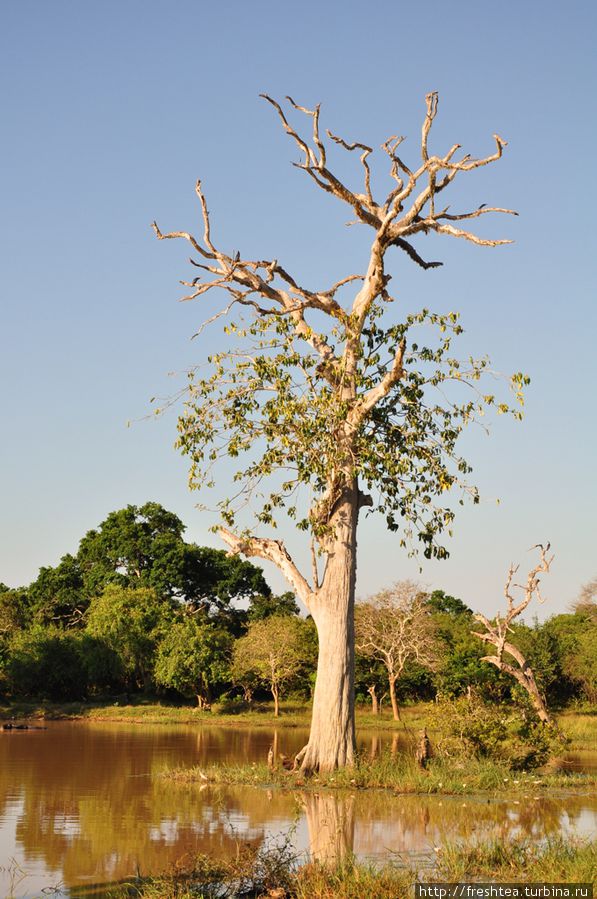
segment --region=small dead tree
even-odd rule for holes
[[[433,668],[437,657],[437,646],[432,622],[425,603],[426,597],[415,582],[402,581],[376,595],[365,603],[357,604],[355,611],[355,639],[357,651],[382,663],[386,669],[394,721],[400,718],[396,694],[396,684],[408,661],[415,661],[423,666]]]
[[[527,694],[541,722],[552,726],[553,720],[547,708],[545,700],[538,687],[532,670],[525,656],[508,638],[508,634],[514,632],[511,623],[524,612],[535,596],[540,603],[544,601],[541,595],[539,573],[549,572],[554,556],[548,557],[550,542],[544,547],[540,544],[536,546],[540,551],[540,562],[529,572],[525,585],[512,583],[520,567],[511,564],[504,590],[508,611],[503,619],[498,612],[492,621],[479,612],[473,617],[485,627],[485,632],[472,631],[476,637],[496,647],[496,654],[483,657],[482,660],[495,665],[498,669],[514,677]],[[513,594],[513,590],[523,590],[523,598],[518,603]],[[503,657],[508,656],[512,661],[507,660]]]

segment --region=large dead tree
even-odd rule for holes
[[[389,168],[389,189],[378,199],[370,166],[374,148],[320,130],[320,108],[303,108],[289,98],[289,116],[278,102],[264,95],[301,156],[296,165],[316,187],[347,206],[355,222],[370,232],[364,268],[322,288],[309,287],[275,258],[247,259],[240,252],[223,249],[214,239],[202,183],[195,186],[204,221],[201,239],[186,231],[164,233],[153,223],[158,239],[182,238],[193,248],[196,277],[182,283],[190,287],[185,299],[199,299],[214,290],[227,294],[227,303],[208,313],[209,322],[238,311],[241,319],[227,322],[228,347],[208,358],[211,368],[192,371],[179,426],[179,448],[191,458],[191,486],[219,486],[214,469],[220,459],[247,459],[234,478],[241,486],[218,505],[223,520],[219,532],[231,553],[264,559],[276,565],[313,617],[319,634],[319,658],[309,742],[302,755],[303,770],[326,770],[352,763],[354,756],[354,603],[358,518],[364,506],[382,513],[404,546],[421,546],[426,556],[446,557],[440,537],[455,515],[441,500],[443,493],[453,487],[477,500],[476,489],[466,483],[467,463],[456,454],[455,445],[462,428],[495,398],[479,392],[477,383],[487,364],[487,359],[460,361],[449,353],[451,340],[462,331],[456,312],[441,316],[426,309],[395,314],[386,257],[398,250],[424,269],[434,269],[441,263],[425,260],[413,241],[430,234],[444,235],[487,247],[510,242],[480,237],[462,225],[492,213],[515,213],[511,210],[483,205],[461,214],[438,202],[455,179],[500,159],[506,142],[496,135],[494,152],[480,159],[460,154],[457,142],[440,156],[430,150],[429,137],[438,106],[437,93],[428,94],[417,162],[408,166],[401,156],[402,137],[392,136],[380,148]],[[281,508],[296,521],[299,531],[311,532],[311,576],[302,572],[275,531]],[[359,157],[363,179],[362,188],[352,189],[332,170],[331,151]],[[302,137],[290,116],[304,116],[311,126],[311,137]],[[238,515],[248,502],[253,503],[254,523],[244,527]],[[519,373],[511,379],[518,396],[526,379]],[[273,529],[274,537],[255,533],[257,527]],[[499,410],[519,413],[500,403]],[[447,400],[446,389],[456,390]]]
[[[545,701],[538,687],[531,667],[521,650],[511,642],[508,635],[513,632],[512,624],[526,609],[534,598],[542,602],[539,574],[549,572],[554,556],[548,557],[550,546],[549,542],[545,547],[538,545],[540,552],[540,560],[536,566],[529,571],[525,585],[512,583],[520,567],[511,564],[504,589],[507,607],[506,613],[503,619],[498,612],[492,621],[479,612],[474,616],[486,629],[482,632],[473,631],[475,636],[496,648],[496,654],[482,657],[482,660],[494,665],[501,671],[513,677],[528,695],[534,709],[542,723],[551,725],[553,722]],[[522,597],[518,601],[513,593],[514,589],[522,591]]]
[[[396,694],[396,684],[408,662],[414,661],[427,668],[433,668],[437,660],[437,642],[433,626],[426,603],[427,598],[415,582],[403,581],[395,584],[392,588],[382,591],[365,602],[356,604],[355,615],[356,649],[366,657],[374,659],[382,663],[386,670],[394,720],[399,720],[400,716]]]

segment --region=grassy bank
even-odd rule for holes
[[[63,703],[24,701],[4,702],[0,701],[0,721],[15,718],[58,720],[93,720],[155,724],[198,724],[225,726],[277,727],[282,728],[309,727],[311,714],[310,705],[289,701],[281,703],[281,714],[277,719],[273,713],[273,705],[269,703],[256,703],[251,710],[227,710],[216,705],[211,711],[201,711],[196,707],[187,705],[177,706],[150,700],[126,701],[84,702],[80,701]],[[396,722],[389,716],[372,716],[367,707],[357,708],[357,726],[362,729],[371,729],[387,731],[402,730],[406,727],[413,729],[424,726],[428,708],[424,703],[403,708],[400,721]]]
[[[78,701],[57,703],[48,701],[20,700],[9,701],[0,699],[0,721],[12,718],[46,718],[50,720],[76,720],[80,719],[159,724],[212,724],[220,726],[309,727],[311,708],[309,704],[292,701],[282,701],[280,718],[273,717],[273,703],[257,703],[249,710],[240,706],[230,708],[216,703],[211,711],[202,711],[191,705],[174,705],[154,699],[120,699],[98,701]],[[400,721],[394,721],[389,710],[378,716],[371,715],[369,706],[358,706],[356,712],[357,726],[362,729],[371,729],[391,732],[428,726],[434,703],[419,703],[402,707]],[[574,748],[594,749],[597,744],[597,709],[588,709],[581,711],[565,710],[555,716],[564,733],[572,739]]]
[[[434,794],[467,795],[478,793],[496,793],[520,794],[531,797],[545,794],[546,790],[561,789],[596,788],[597,774],[559,772],[541,773],[512,772],[507,766],[491,760],[478,759],[454,760],[432,759],[425,771],[419,768],[412,758],[399,753],[393,756],[388,752],[373,760],[361,756],[353,768],[305,778],[298,772],[291,772],[279,767],[272,771],[265,764],[213,765],[203,767],[179,768],[164,772],[159,776],[181,785],[206,784],[273,786],[284,789],[322,788],[351,790],[370,789],[390,790],[398,794]]]
[[[217,863],[204,856],[195,859],[187,867],[160,877],[141,879],[114,887],[108,894],[115,899],[134,897],[141,899],[194,899],[216,895],[226,898],[268,896],[277,899],[404,899],[413,895],[413,884],[418,880],[428,883],[445,881],[492,880],[499,882],[592,882],[597,865],[597,842],[584,842],[558,839],[541,846],[520,841],[507,844],[498,841],[472,846],[445,846],[438,854],[437,863],[432,872],[420,872],[394,863],[375,868],[348,858],[335,866],[312,863],[299,865],[288,845],[276,848],[242,849],[232,862]]]

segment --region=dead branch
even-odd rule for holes
[[[535,597],[542,604],[539,573],[549,571],[555,555],[549,556],[550,542],[544,547],[541,543],[536,546],[540,551],[540,561],[529,571],[525,585],[515,584],[513,580],[520,566],[512,564],[509,569],[504,590],[507,606],[505,618],[501,617],[498,612],[492,621],[479,612],[475,614],[474,618],[484,626],[485,632],[472,631],[473,634],[486,643],[492,644],[497,650],[496,655],[486,656],[482,660],[494,665],[500,670],[514,677],[527,693],[539,718],[543,723],[552,724],[552,720],[543,697],[539,690],[532,670],[521,650],[508,640],[508,634],[513,632],[512,622],[521,615]],[[515,589],[523,591],[522,597],[518,602],[514,594]],[[509,656],[516,664],[504,659],[504,655]]]

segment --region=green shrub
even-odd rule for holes
[[[44,627],[36,625],[29,630],[16,633],[9,644],[4,665],[6,684],[10,693],[23,696],[37,696],[54,700],[59,700],[85,697],[87,690],[87,673],[81,651],[80,634],[70,631],[63,631],[53,627]]]
[[[435,710],[433,723],[439,733],[436,746],[437,754],[446,758],[463,757],[486,758],[502,762],[513,770],[531,770],[541,766],[556,752],[564,748],[565,740],[557,729],[541,724],[524,705],[496,705],[487,703],[474,695],[469,698],[462,697],[456,700],[439,703]]]

